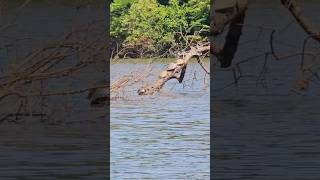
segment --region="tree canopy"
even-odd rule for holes
[[[111,5],[111,27],[110,32],[114,43],[118,43],[124,48],[131,48],[132,51],[137,51],[141,53],[145,53],[155,55],[160,55],[181,49],[186,47],[193,43],[207,40],[203,33],[209,31],[209,22],[210,0],[130,0],[115,0]]]

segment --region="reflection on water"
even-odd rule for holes
[[[209,113],[209,88],[203,89],[203,73],[198,64],[191,64],[188,68],[185,80],[192,78],[194,71],[197,71],[198,79],[191,87],[182,88],[182,85],[176,85],[173,90],[169,90],[172,84],[172,82],[167,85],[160,95],[145,97],[138,97],[133,100],[125,101],[120,100],[111,102],[111,179],[209,179],[209,154],[210,150],[209,137],[210,128]],[[115,78],[119,75],[123,74],[125,70],[138,66],[143,68],[146,65],[118,64],[111,65],[111,76]],[[158,64],[155,71],[157,72],[165,64]]]

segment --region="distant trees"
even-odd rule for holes
[[[111,5],[111,27],[110,31],[112,39],[115,44],[113,47],[118,47],[118,54],[124,56],[131,56],[140,57],[147,56],[172,55],[172,53],[185,48],[202,41],[208,41],[207,36],[209,29],[209,22],[210,0],[138,0],[115,0]],[[119,48],[124,51],[119,52]]]

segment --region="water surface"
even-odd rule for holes
[[[107,125],[106,112],[108,107],[100,108],[90,107],[90,103],[86,98],[86,93],[70,96],[54,96],[42,98],[35,97],[25,98],[11,96],[0,101],[0,179],[8,180],[19,179],[108,179],[108,166]],[[76,7],[69,4],[61,4],[57,1],[32,1],[22,9],[18,9],[18,1],[1,1],[7,5],[1,13],[0,18],[1,23],[0,48],[0,76],[13,70],[16,64],[21,63],[28,54],[42,47],[58,40],[78,24],[100,19],[98,8],[94,10]],[[42,87],[47,92],[59,92],[74,89],[81,89],[95,82],[105,78],[104,73],[90,68],[85,72],[78,74],[82,75],[62,78],[54,78],[43,82]],[[32,93],[39,87],[40,81],[33,81],[28,88],[15,88],[24,93]],[[42,112],[47,115],[43,117],[29,116],[23,117],[14,115],[4,119],[9,114],[14,114],[19,112],[30,114],[34,112]],[[66,68],[66,64],[73,62],[70,64],[78,63],[78,59],[71,55],[67,63],[56,65],[60,68]],[[91,31],[89,35],[82,33],[77,38],[86,37],[87,41],[98,35]],[[103,23],[103,37],[106,35]],[[12,26],[4,28],[8,23]]]
[[[219,179],[319,179],[320,156],[319,151],[320,143],[319,129],[320,125],[319,102],[319,80],[312,79],[309,89],[305,91],[294,92],[296,80],[300,77],[299,68],[302,57],[296,56],[278,62],[271,56],[266,62],[263,55],[249,62],[240,65],[243,74],[235,86],[232,70],[226,71],[216,70],[213,81],[213,110],[212,118],[214,123],[213,134],[213,178]],[[266,3],[254,4],[249,8],[240,47],[235,59],[235,63],[261,53],[269,51],[269,38],[271,29],[276,29],[275,49],[281,56],[301,51],[302,45],[306,35],[303,31],[293,20],[288,11],[277,3]],[[319,27],[320,17],[315,9],[319,9],[319,3],[303,3],[304,13],[316,27]],[[319,45],[311,41],[307,47],[307,51],[319,52]]]
[[[186,87],[171,80],[160,93],[154,96],[136,97],[130,97],[134,100],[119,100],[111,102],[111,179],[209,179],[209,168],[210,164],[209,159],[210,146],[209,141],[210,127],[209,110],[209,87],[203,84],[204,73],[198,64],[191,63],[188,67],[185,78],[186,82]],[[147,64],[132,64],[115,64],[111,65],[111,78],[115,79],[128,70],[132,70],[136,68],[144,68]],[[153,65],[155,74],[159,72],[166,64],[159,62]],[[195,72],[198,79],[191,83]],[[136,89],[134,88],[132,93],[136,96]]]

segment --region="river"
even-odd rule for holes
[[[90,101],[86,98],[87,92],[70,96],[54,96],[42,98],[33,97],[25,98],[10,96],[0,100],[0,176],[0,180],[29,179],[35,180],[52,179],[105,179],[109,176],[108,165],[108,138],[107,133],[108,129],[106,116],[108,107],[90,107]],[[71,5],[69,1],[29,1],[23,8],[19,8],[24,1],[2,1],[0,16],[1,27],[0,44],[0,73],[1,77],[15,68],[16,64],[21,63],[27,55],[65,36],[67,32],[77,29],[77,25],[103,19],[105,7],[101,11],[99,4],[88,8]],[[90,69],[85,72],[75,73],[71,77],[57,78],[43,81],[43,88],[47,92],[64,92],[74,89],[88,88],[88,84],[92,84],[106,78],[104,72]],[[33,81],[28,88],[14,88],[26,94],[38,91],[39,81]],[[97,37],[98,33],[91,31],[90,34],[84,33],[78,34],[77,39],[84,38],[90,40]],[[56,64],[55,68],[66,68],[66,65],[77,63],[77,57],[71,56],[64,65]],[[43,111],[44,117],[34,116],[27,116],[31,113]],[[17,115],[7,116],[9,114],[20,114],[27,114],[25,118]],[[103,22],[102,33],[105,38],[105,26]]]
[[[129,89],[133,91],[131,98],[124,100],[111,101],[111,167],[111,179],[209,179],[210,173],[210,164],[209,160],[210,156],[210,112],[208,75],[204,84],[204,77],[205,73],[197,63],[190,63],[188,67],[185,78],[186,83],[185,87],[174,80],[169,81],[165,87],[155,96],[138,97],[136,92],[137,88]],[[116,79],[122,75],[127,73],[127,70],[144,69],[148,64],[119,63],[111,65],[111,79]],[[153,72],[157,74],[161,69],[165,67],[166,63],[159,62],[152,65],[154,68]],[[195,73],[197,80],[192,81]]]
[[[313,79],[308,90],[297,93],[291,91],[295,86],[295,82],[299,76],[300,56],[295,56],[285,60],[277,61],[270,56],[266,64],[266,69],[262,70],[265,62],[264,55],[249,62],[240,65],[243,74],[238,82],[238,86],[232,84],[234,80],[232,71],[224,71],[217,69],[212,80],[213,100],[212,119],[214,123],[213,134],[213,179],[319,179],[320,155],[319,151],[320,145],[319,129],[320,125],[319,102],[319,80]],[[283,55],[301,51],[303,41],[306,36],[302,29],[295,23],[289,12],[278,3],[264,1],[264,3],[256,3],[251,5],[248,11],[238,53],[235,59],[235,63],[269,50],[269,38],[271,29],[276,29],[275,49],[278,54]],[[319,3],[303,1],[302,6],[303,12],[318,29],[319,27],[319,13],[316,9],[320,8]],[[307,51],[319,52],[319,45],[311,41],[307,46]]]

